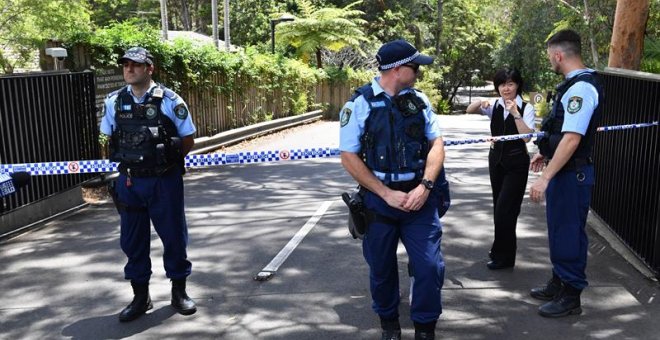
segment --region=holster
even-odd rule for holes
[[[117,180],[113,180],[108,183],[108,191],[116,208],[120,215],[122,210],[131,212],[146,211],[146,207],[129,206],[119,200],[117,191],[116,190]]]
[[[440,218],[444,216],[448,210],[451,204],[450,192],[449,185],[448,181],[446,179],[436,185],[438,185],[439,194],[438,209],[438,213]]]
[[[436,181],[436,184],[439,196],[438,203],[438,213],[440,218],[444,216],[448,210],[451,204],[451,199],[450,194],[449,183],[446,178],[445,168],[443,167]]]
[[[348,193],[346,192],[342,193],[342,199],[349,208],[348,225],[349,232],[354,239],[363,239],[367,229],[368,224],[366,210],[363,201],[363,195],[359,188]]]
[[[121,203],[119,202],[118,195],[116,189],[116,180],[111,180],[108,184],[107,188],[109,193],[116,208],[118,213],[120,213],[120,207]]]

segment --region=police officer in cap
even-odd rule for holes
[[[443,177],[444,145],[438,121],[427,97],[421,92],[412,88],[419,74],[419,66],[433,63],[433,58],[419,53],[415,47],[402,39],[385,43],[376,54],[380,75],[370,83],[358,89],[355,94],[344,106],[340,114],[340,145],[342,165],[366,192],[364,196],[364,206],[371,213],[363,240],[363,254],[370,268],[370,286],[373,310],[380,317],[383,339],[401,339],[398,308],[400,300],[396,250],[400,239],[405,246],[409,257],[412,275],[411,316],[414,323],[416,339],[434,339],[436,321],[441,313],[441,290],[444,278],[444,263],[440,247],[442,231],[438,211],[441,198],[435,182]]]
[[[594,70],[586,68],[581,57],[581,38],[574,30],[561,30],[547,40],[547,54],[553,69],[557,74],[563,74],[566,80],[557,87],[557,92],[548,118],[543,122],[542,129],[547,135],[537,141],[540,152],[531,159],[531,169],[536,172],[543,170],[541,175],[530,188],[530,197],[535,202],[540,202],[545,193],[547,201],[546,207],[552,276],[546,285],[531,290],[531,296],[538,299],[549,301],[541,306],[538,311],[543,317],[561,317],[582,312],[580,297],[582,290],[587,286],[586,273],[588,242],[585,228],[594,180],[594,167],[591,159],[596,127],[602,109],[603,89],[598,77]]]
[[[153,307],[148,288],[151,273],[150,246],[151,231],[150,226],[151,221],[164,246],[163,260],[166,274],[172,283],[171,305],[181,314],[188,315],[196,312],[195,302],[186,294],[186,278],[191,274],[191,263],[187,258],[188,231],[184,213],[183,182],[184,158],[194,144],[193,135],[196,131],[185,102],[176,93],[152,80],[154,69],[153,56],[144,48],[132,47],[117,61],[122,67],[126,86],[109,94],[105,101],[103,118],[100,127],[101,141],[110,140],[110,161],[119,162],[120,175],[114,184],[115,200],[121,219],[120,245],[128,259],[124,270],[125,278],[131,281],[135,299],[119,314],[119,320],[123,322],[134,320]]]

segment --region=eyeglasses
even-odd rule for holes
[[[420,65],[418,64],[404,64],[401,66],[405,66],[411,68],[415,74],[418,74],[419,72]]]

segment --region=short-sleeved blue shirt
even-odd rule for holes
[[[360,138],[364,132],[365,122],[369,114],[370,110],[369,104],[363,96],[359,96],[352,101],[347,102],[342,109],[340,113],[340,121],[342,121],[342,125],[340,129],[340,138],[339,149],[343,151],[355,153],[359,152],[361,148]],[[429,141],[442,136],[438,119],[427,96],[422,93],[411,88],[408,88],[401,91],[399,95],[414,91],[425,103],[427,107],[423,112],[426,121],[425,128],[425,135]],[[371,84],[375,96],[385,92],[378,81],[381,77],[375,77]],[[385,93],[389,98],[391,97]]]
[[[196,130],[190,114],[187,114],[185,118],[181,119],[176,116],[174,110],[177,106],[182,105],[186,106],[186,111],[189,112],[186,104],[182,98],[171,90],[167,90],[164,95],[161,104],[161,110],[163,114],[170,118],[176,127],[180,137],[186,137],[194,134]],[[100,128],[100,132],[106,135],[111,135],[116,128],[115,113],[115,103],[120,91],[115,91],[108,96],[105,100],[104,109],[104,115],[101,122]],[[131,90],[131,86],[128,84],[128,90],[135,103],[143,103],[150,92],[157,84],[153,82],[148,91],[140,98],[135,97]]]
[[[578,81],[569,88],[563,95],[561,99],[561,104],[564,109],[564,120],[562,128],[562,132],[573,132],[585,136],[592,116],[598,105],[599,100],[597,89],[590,83],[583,81]],[[586,72],[595,72],[591,69],[579,69],[568,73],[566,79],[572,78]]]

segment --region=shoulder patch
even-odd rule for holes
[[[567,111],[571,114],[573,114],[577,112],[581,109],[583,99],[578,96],[574,96],[569,98],[567,107]]]
[[[352,111],[350,108],[346,107],[341,111],[340,118],[340,126],[343,127],[348,124]]]
[[[174,109],[175,116],[180,119],[183,120],[187,118],[188,114],[188,110],[185,105],[184,103],[177,105]]]

